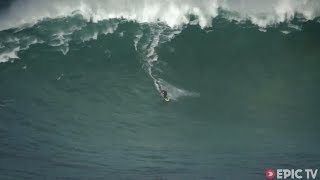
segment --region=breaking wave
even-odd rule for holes
[[[212,19],[219,15],[222,10],[228,11],[227,18],[238,21],[249,20],[254,24],[263,27],[277,23],[290,21],[296,16],[308,20],[313,19],[320,15],[320,1],[316,0],[270,0],[266,1],[262,0],[205,0],[201,1],[195,0],[166,0],[162,1],[156,0],[138,0],[134,1],[128,0],[95,0],[87,1],[71,0],[67,1],[57,0],[17,0],[11,4],[11,6],[2,12],[0,18],[0,30],[19,27],[34,24],[44,19],[71,16],[75,14],[81,14],[88,21],[97,22],[109,19],[120,18],[139,22],[141,23],[162,22],[171,27],[181,26],[190,22],[190,15],[196,16],[198,20],[198,24],[203,28],[212,26]]]
[[[169,96],[175,100],[182,96],[199,96],[200,94],[181,89],[162,78],[162,73],[166,67],[160,67],[156,48],[171,41],[187,26],[199,26],[207,32],[213,31],[220,19],[237,24],[249,24],[262,32],[267,32],[268,28],[276,27],[284,36],[296,31],[302,31],[301,23],[317,18],[320,14],[320,1],[314,0],[271,0],[267,1],[245,0],[207,0],[203,1],[191,0],[174,0],[170,1],[140,0],[135,1],[123,0],[112,0],[104,1],[100,0],[84,1],[73,0],[67,1],[57,0],[53,1],[45,0],[17,0],[1,12],[0,17],[0,63],[19,59],[19,51],[27,50],[34,44],[44,44],[66,56],[70,50],[70,43],[79,44],[98,39],[99,36],[105,36],[116,32],[119,37],[124,37],[127,30],[118,30],[119,24],[132,22],[138,27],[131,35],[132,45],[140,57],[141,63],[143,68],[153,81],[156,88],[160,89],[159,84],[169,90]]]

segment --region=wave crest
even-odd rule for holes
[[[134,1],[128,0],[110,0],[106,1],[100,0],[83,1],[73,0],[66,1],[56,0],[18,0],[9,7],[11,8],[4,10],[0,17],[0,30],[19,27],[26,24],[33,24],[46,18],[53,18],[70,16],[75,13],[79,13],[89,21],[96,22],[109,19],[118,18],[122,18],[139,22],[144,23],[156,22],[160,21],[171,27],[174,27],[189,23],[189,15],[197,16],[199,25],[203,28],[212,25],[212,19],[218,15],[219,9],[223,9],[238,15],[236,16],[228,16],[234,20],[250,20],[255,24],[261,27],[265,27],[272,24],[291,20],[295,15],[299,15],[306,19],[312,19],[320,15],[320,1],[316,0],[270,0],[266,1],[258,0],[205,0],[201,1],[195,0],[165,0],[161,1],[157,0],[138,0]]]

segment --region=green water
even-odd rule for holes
[[[0,64],[0,179],[156,179],[265,179],[265,170],[269,168],[320,168],[319,138],[320,93],[320,24],[313,21],[300,23],[301,30],[285,34],[280,32],[281,28],[287,28],[286,24],[268,28],[266,33],[249,23],[239,24],[221,19],[217,19],[213,28],[203,30],[199,27],[190,25],[182,28],[175,33],[164,25],[158,24],[149,25],[123,21],[106,21],[96,24],[87,23],[76,18],[67,23],[65,19],[42,22],[35,26],[16,32],[9,30],[0,32],[3,42],[9,37],[36,39],[44,41],[30,45],[29,49],[18,51],[19,58]],[[173,100],[167,104],[163,102],[148,71],[159,80],[172,96]],[[62,35],[64,43],[59,44],[61,39],[51,39],[58,32],[67,31],[74,25],[83,29]],[[103,34],[104,27],[112,27],[113,23],[118,23],[117,29],[108,34]],[[149,60],[157,56],[156,62]]]

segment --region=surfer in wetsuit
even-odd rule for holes
[[[167,91],[165,90],[161,90],[162,97],[163,96],[166,100],[168,98],[167,93]]]
[[[167,93],[167,91],[162,89],[160,83],[157,81],[156,83],[158,84],[160,91],[161,94],[166,101],[170,100],[169,99]]]

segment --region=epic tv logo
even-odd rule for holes
[[[317,175],[318,169],[280,169],[275,170],[271,169],[268,169],[266,172],[266,178],[269,179],[307,179],[316,179]]]

